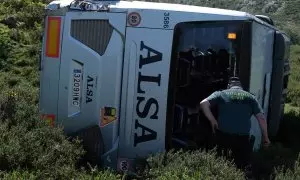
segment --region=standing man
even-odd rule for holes
[[[217,137],[218,153],[221,149],[226,151],[231,150],[235,163],[238,168],[245,169],[250,165],[251,156],[253,151],[253,146],[251,142],[250,132],[251,126],[251,116],[254,115],[258,121],[262,131],[263,139],[263,143],[266,147],[271,143],[268,136],[266,120],[264,116],[263,111],[260,105],[255,97],[250,93],[243,90],[240,82],[238,78],[234,77],[229,80],[228,87],[226,90],[221,91],[217,91],[213,93],[208,97],[202,101],[201,100],[200,106],[204,114],[210,122],[213,132]],[[218,121],[213,115],[210,108],[212,106],[218,106]]]

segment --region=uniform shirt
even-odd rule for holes
[[[212,106],[217,105],[218,107],[218,124],[219,130],[227,133],[243,135],[249,135],[251,127],[251,116],[260,113],[264,113],[260,105],[257,100],[252,94],[241,89],[232,88],[221,91],[217,91],[210,95],[207,99]]]

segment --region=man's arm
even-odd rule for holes
[[[208,119],[209,120],[212,127],[213,133],[215,133],[215,128],[218,128],[218,124],[216,119],[213,114],[210,108],[211,104],[210,101],[215,104],[216,102],[217,104],[218,99],[218,95],[217,93],[213,93],[212,95],[205,99],[200,102],[200,107],[204,114]]]
[[[217,122],[217,121],[213,115],[210,108],[210,104],[208,100],[204,99],[205,100],[201,101],[200,106],[203,111],[205,115],[209,120],[211,122]]]
[[[255,115],[256,119],[257,119],[262,130],[263,136],[265,140],[265,141],[269,141],[268,134],[267,125],[266,120],[263,113],[259,113]]]
[[[262,108],[259,103],[255,98],[254,100],[253,109],[253,113],[258,121],[259,124],[261,128],[264,142],[265,143],[263,144],[268,146],[270,143],[270,141],[268,135],[267,122],[264,114]]]

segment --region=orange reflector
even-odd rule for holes
[[[52,115],[43,115],[41,116],[43,120],[44,120],[52,127],[54,127],[55,115],[50,114]]]
[[[236,33],[228,33],[228,39],[236,39]]]
[[[46,42],[46,56],[49,57],[58,58],[59,56],[60,39],[61,23],[61,18],[59,17],[48,17],[48,24]]]
[[[105,107],[101,109],[101,119],[100,126],[102,127],[116,120],[117,119],[116,116],[117,116],[116,113],[116,109],[111,107]]]

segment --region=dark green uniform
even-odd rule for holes
[[[219,111],[218,124],[219,130],[228,133],[243,135],[249,135],[251,127],[251,116],[260,113],[264,113],[260,105],[257,101],[255,97],[250,93],[240,89],[236,89],[232,88],[233,89],[228,89],[221,91],[217,91],[210,95],[207,99],[213,106],[217,104]]]
[[[251,157],[253,146],[253,142],[251,142],[250,134],[251,126],[251,116],[260,113],[264,113],[260,105],[254,96],[250,93],[238,88],[231,88],[221,91],[217,91],[210,95],[207,99],[211,104],[213,106],[218,106],[218,130],[216,135],[217,137],[218,152],[221,153],[224,149],[227,154],[229,150],[231,150],[236,164],[239,168],[245,168],[249,165]]]

